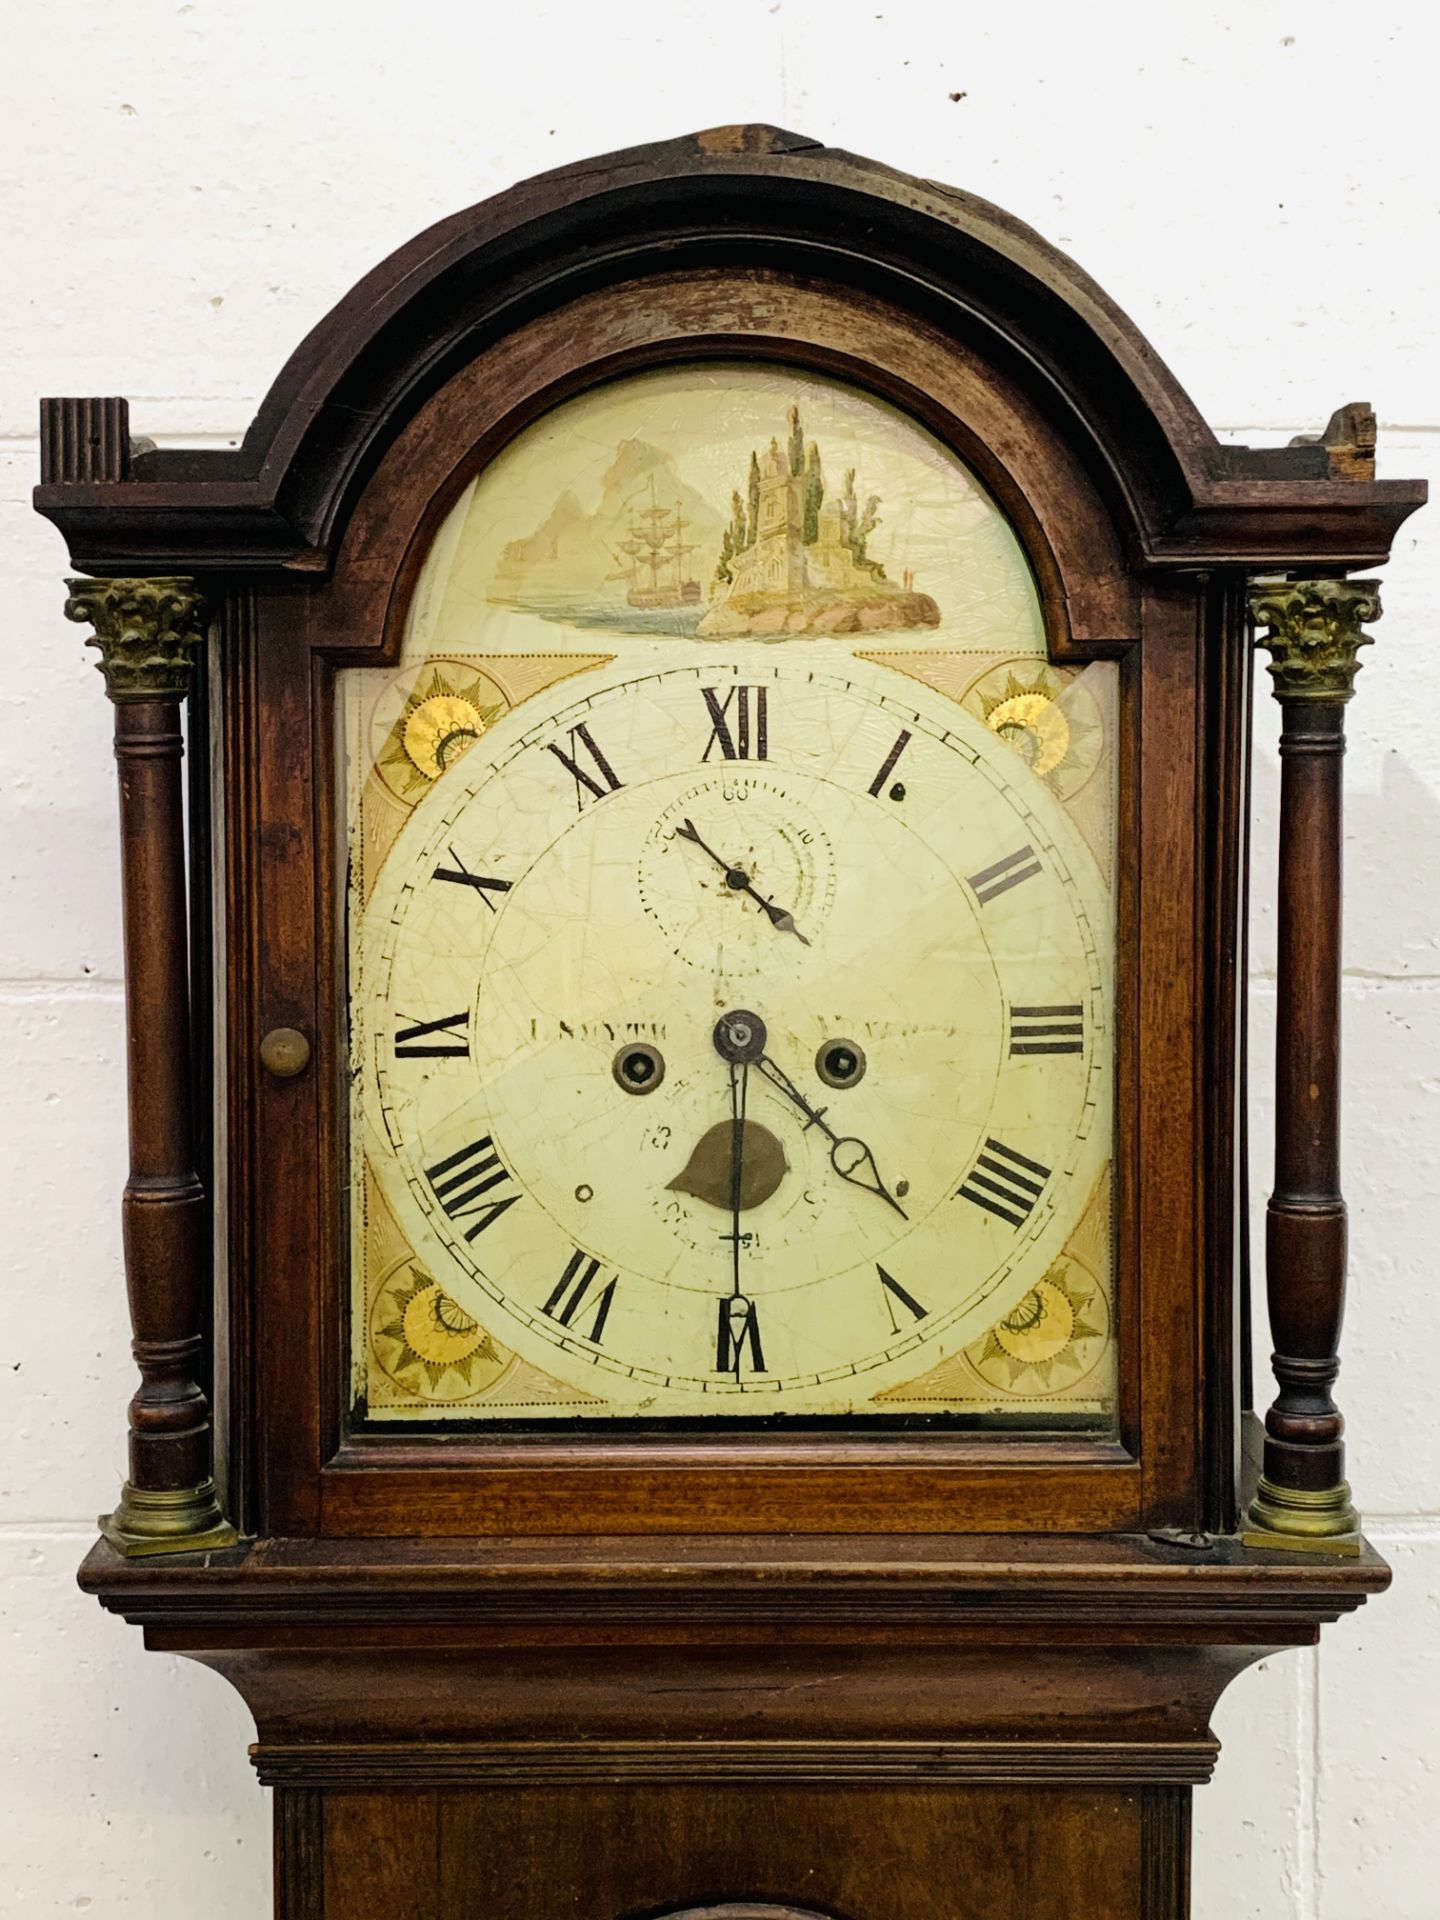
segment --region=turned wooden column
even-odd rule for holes
[[[99,1522],[106,1538],[126,1556],[198,1551],[232,1544],[237,1537],[220,1512],[212,1476],[209,1407],[196,1378],[202,1338],[204,1194],[194,1166],[191,1096],[185,832],[182,807],[180,707],[204,633],[202,596],[187,578],[71,580],[66,617],[91,624],[114,714],[114,740],[119,776],[125,964],[130,1170],[123,1201],[124,1247],[134,1355],[142,1378],[129,1409],[129,1474],[116,1511]]]
[[[1247,1546],[1351,1554],[1359,1552],[1360,1524],[1344,1474],[1343,1419],[1330,1392],[1338,1374],[1347,1262],[1345,1205],[1339,1187],[1343,709],[1352,696],[1358,649],[1370,641],[1361,624],[1381,615],[1376,581],[1315,580],[1255,583],[1250,614],[1271,657],[1272,688],[1282,707],[1276,1074],[1275,1188],[1267,1207],[1266,1283],[1278,1394],[1266,1415],[1263,1469],[1242,1536]]]

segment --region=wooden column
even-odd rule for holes
[[[126,1556],[197,1551],[231,1545],[237,1537],[220,1512],[212,1475],[209,1406],[196,1378],[202,1335],[204,1194],[194,1167],[191,1100],[185,832],[182,807],[180,707],[204,633],[203,596],[187,578],[71,580],[66,617],[91,624],[113,712],[120,797],[130,1151],[130,1170],[123,1201],[124,1247],[134,1353],[142,1380],[129,1408],[129,1474],[116,1511],[99,1522],[106,1538]]]
[[[1346,1217],[1339,1176],[1343,708],[1352,696],[1358,649],[1371,639],[1361,627],[1381,614],[1376,581],[1313,580],[1256,583],[1251,595],[1251,617],[1272,657],[1270,671],[1283,712],[1279,888],[1275,1186],[1267,1211],[1266,1280],[1278,1395],[1266,1415],[1263,1469],[1242,1536],[1247,1547],[1358,1554],[1361,1528],[1344,1475],[1343,1419],[1330,1392],[1338,1373],[1346,1274]]]

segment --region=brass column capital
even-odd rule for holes
[[[1249,612],[1256,629],[1268,629],[1258,637],[1271,656],[1270,669],[1275,697],[1283,703],[1302,702],[1313,705],[1344,704],[1352,698],[1360,648],[1373,642],[1362,626],[1381,617],[1378,580],[1259,580],[1250,585]]]
[[[110,699],[120,702],[183,700],[189,690],[194,659],[205,638],[206,602],[193,579],[177,577],[103,579],[71,578],[64,612],[68,619],[93,626],[94,633],[85,643],[100,650],[99,671],[103,674]]]

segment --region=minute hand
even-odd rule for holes
[[[770,901],[758,892],[748,874],[742,868],[734,867],[703,840],[688,816],[674,831],[677,837],[688,840],[699,847],[725,873],[727,886],[733,891],[745,893],[757,903],[777,929],[792,934],[803,944],[810,945],[809,939],[797,928],[792,913]]]
[[[836,1173],[847,1182],[879,1196],[903,1218],[909,1217],[882,1180],[872,1151],[868,1144],[854,1136],[840,1136],[827,1124],[822,1111],[815,1109],[784,1072],[768,1054],[762,1054],[756,1064],[759,1072],[803,1113],[822,1133],[830,1143],[830,1161]]]

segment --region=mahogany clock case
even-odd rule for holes
[[[1378,561],[1423,487],[1373,481],[1373,461],[1319,443],[1267,451],[1221,446],[1135,331],[1071,263],[984,203],[767,129],[725,130],[542,177],[426,233],[365,280],[307,340],[279,378],[239,452],[156,451],[130,439],[123,401],[45,402],[40,507],[64,529],[76,563],[97,574],[198,576],[213,610],[214,656],[191,721],[212,728],[219,781],[192,780],[194,839],[194,917],[197,1102],[217,1220],[213,1357],[218,1460],[230,1510],[247,1536],[659,1531],[936,1532],[1230,1530],[1237,1510],[1239,1355],[1235,1331],[1245,1289],[1236,997],[1248,720],[1245,581],[1280,567],[1341,570]],[[957,452],[1007,514],[1035,576],[1054,663],[1114,660],[1120,673],[1115,1227],[1121,1398],[1117,1438],[1012,1441],[940,1432],[403,1435],[353,1430],[348,1415],[342,1183],[345,1055],[334,712],[336,670],[394,659],[421,558],[461,488],[522,430],[567,397],[642,368],[733,359],[820,372],[883,398]],[[261,1037],[290,1028],[315,1045],[308,1071],[282,1079],[260,1065]],[[220,1070],[210,1074],[212,976]]]
[[[164,1074],[192,1086],[215,1251],[198,1364],[213,1394],[215,1481],[242,1544],[203,1557],[93,1553],[84,1582],[161,1646],[213,1663],[243,1689],[261,1731],[256,1763],[277,1788],[277,1886],[284,1915],[542,1911],[551,1857],[575,1913],[708,1915],[1055,1914],[1161,1916],[1184,1913],[1189,1790],[1214,1762],[1208,1713],[1230,1676],[1269,1648],[1306,1643],[1388,1577],[1376,1556],[1253,1553],[1235,1537],[1259,1435],[1242,1378],[1246,1312],[1242,971],[1251,656],[1247,593],[1255,576],[1332,577],[1380,564],[1424,486],[1373,479],[1373,454],[1346,428],[1276,451],[1222,446],[1134,328],[1072,263],[985,202],[768,128],[726,128],[544,175],[426,232],[365,279],[296,351],[237,452],[148,449],[118,400],[44,402],[39,508],[62,528],[77,566],[102,579],[197,581],[210,607],[211,647],[191,702],[193,1033],[163,1050]],[[515,1428],[387,1427],[352,1419],[346,1202],[347,1051],[337,676],[396,660],[423,556],[464,486],[560,402],[651,368],[740,362],[837,379],[894,407],[961,458],[1004,512],[1033,572],[1054,665],[1113,662],[1118,676],[1115,1225],[1119,1400],[1115,1435],[970,1433],[942,1423]],[[165,991],[132,921],[132,1034],[159,1018]],[[267,1071],[261,1042],[292,1029],[310,1050],[297,1073]],[[1330,1440],[1327,1363],[1295,1431]]]
[[[1193,465],[1238,467],[1170,393],[1074,392],[1097,348],[1062,359],[1056,294],[1029,342],[985,313],[981,260],[964,258],[963,203],[941,200],[954,286],[926,233],[924,290],[899,275],[907,228],[936,217],[898,205],[884,176],[864,175],[887,204],[880,245],[860,252],[799,226],[844,196],[838,159],[790,158],[782,197],[772,167],[686,155],[615,194],[563,174],[508,196],[517,226],[444,271],[445,240],[427,243],[430,285],[403,316],[404,366],[372,371],[380,346],[365,349],[367,436],[321,471],[325,436],[353,417],[359,394],[322,411],[290,463],[289,488],[315,496],[307,523],[320,538],[279,576],[253,551],[253,510],[229,520],[247,572],[215,592],[226,774],[223,829],[229,1054],[226,1442],[242,1526],[261,1535],[671,1530],[860,1532],[1228,1530],[1235,1512],[1235,995],[1247,725],[1240,565],[1270,561],[1276,514],[1252,508],[1253,481],[1209,479],[1218,507],[1175,517],[1177,448],[1157,446],[1156,412],[1194,436]],[[344,1219],[344,957],[330,905],[340,894],[332,690],[337,667],[394,659],[419,561],[461,487],[525,426],[570,394],[638,368],[735,355],[838,375],[891,401],[962,455],[1009,515],[1036,574],[1055,662],[1116,658],[1122,682],[1118,912],[1116,1218],[1121,1400],[1118,1440],[990,1441],[938,1434],[445,1437],[442,1442],[348,1429]],[[257,1043],[274,1026],[315,1036],[315,1068],[288,1082],[262,1072]],[[277,386],[285,394],[348,326],[342,308]],[[295,433],[297,406],[270,398],[252,435]],[[646,256],[685,201],[694,237]],[[449,338],[432,342],[414,309],[443,299]],[[1368,485],[1368,517],[1380,523],[1396,492]],[[1229,570],[1215,552],[1215,521],[1228,521]],[[714,189],[733,167],[735,191],[718,207]],[[374,388],[392,395],[383,433]],[[1153,527],[1168,485],[1170,526]],[[1285,458],[1244,456],[1272,472]],[[399,317],[381,335],[402,347]]]
[[[497,202],[476,236],[461,220],[416,244],[385,305],[369,282],[300,349],[228,470],[197,453],[127,453],[125,478],[45,487],[86,566],[204,569],[218,630],[213,701],[224,758],[223,802],[212,827],[221,918],[225,1110],[219,1114],[225,1222],[217,1415],[238,1524],[256,1535],[668,1530],[962,1532],[1229,1526],[1235,1510],[1234,1004],[1246,715],[1238,577],[1214,566],[1217,531],[1241,549],[1275,539],[1272,513],[1248,515],[1247,481],[1182,473],[1227,459],[1150,365],[1102,361],[1088,325],[1094,290],[1023,288],[1036,313],[1013,307],[1017,264],[981,242],[964,200],[916,193],[838,156],[710,156],[692,147],[657,165],[620,164],[610,191],[585,174],[550,176]],[[339,897],[333,703],[336,668],[394,659],[419,560],[461,487],[527,424],[584,387],[641,368],[722,356],[816,370],[878,393],[961,454],[1010,517],[1039,583],[1053,661],[1118,660],[1121,682],[1116,1238],[1121,1398],[1118,1439],[989,1440],[939,1433],[423,1437],[349,1430],[347,1415],[343,954],[330,904]],[[259,1039],[276,1027],[314,1037],[315,1064],[296,1079],[274,1079],[259,1066]],[[846,243],[845,205],[857,190],[881,200],[885,220],[862,249]],[[1357,536],[1375,543],[1389,496],[1373,493]],[[1187,480],[1219,499],[1174,521]],[[1164,444],[1155,415],[1195,444]],[[1186,570],[1153,563],[1180,543]]]
[[[415,562],[460,485],[526,421],[596,374],[735,349],[853,375],[861,337],[869,380],[916,407],[949,439],[965,439],[995,491],[1024,500],[1047,573],[1057,659],[1120,651],[1128,625],[1147,638],[1121,676],[1129,715],[1147,699],[1165,707],[1125,785],[1144,784],[1150,750],[1195,776],[1196,713],[1163,700],[1166,681],[1185,677],[1196,630],[1176,632],[1163,606],[1106,607],[1103,597],[1120,564],[1113,542],[1090,557],[1104,527],[1097,501],[1051,435],[1037,446],[1034,426],[1003,473],[981,445],[1015,439],[1014,415],[997,411],[997,374],[965,367],[940,337],[920,334],[883,308],[775,275],[760,279],[721,272],[668,276],[586,297],[489,349],[428,399],[384,457],[351,520],[333,574],[323,587],[290,589],[277,621],[256,591],[252,646],[220,651],[254,660],[254,690],[227,684],[233,749],[253,784],[231,801],[232,836],[258,850],[244,917],[258,926],[257,978],[247,999],[265,1021],[320,1035],[320,1059],[345,1060],[343,955],[323,906],[338,895],[331,669],[395,651]],[[1121,1300],[1122,1376],[1132,1383],[1119,1441],[1030,1443],[1025,1457],[1045,1462],[1044,1488],[1017,1466],[1014,1445],[935,1435],[767,1433],[638,1437],[446,1436],[442,1454],[422,1437],[347,1429],[340,1410],[348,1368],[341,1349],[350,1281],[333,1224],[343,1217],[344,1113],[338,1072],[276,1085],[251,1073],[256,1158],[232,1193],[289,1192],[285,1219],[263,1206],[253,1220],[255,1294],[241,1290],[262,1334],[256,1356],[283,1457],[260,1432],[256,1487],[268,1532],[407,1533],[418,1510],[430,1532],[614,1531],[643,1510],[648,1528],[689,1531],[699,1510],[715,1530],[954,1530],[1045,1526],[1102,1530],[1193,1519],[1157,1419],[1162,1407],[1197,1399],[1198,1355],[1178,1302]],[[1134,1006],[1137,966],[1186,993],[1196,927],[1174,922],[1170,881],[1201,869],[1205,849],[1140,806],[1138,850],[1122,901],[1122,1005]],[[1199,1255],[1158,1177],[1122,1181],[1119,1272],[1175,1283]],[[1183,1082],[1191,1012],[1173,1008],[1136,1101],[1121,1100],[1120,1164],[1188,1142],[1185,1165],[1198,1159],[1198,1114],[1174,1112],[1172,1124],[1147,1130],[1142,1107]],[[297,1259],[323,1277],[317,1301],[302,1301],[287,1278]],[[1091,602],[1104,633],[1079,638],[1069,609]],[[1140,1234],[1151,1228],[1170,1253],[1165,1263],[1134,1257]],[[1142,1069],[1122,1041],[1121,1081],[1133,1082]],[[773,338],[775,304],[785,311],[783,344]],[[1137,1220],[1136,1189],[1157,1196]],[[294,1238],[307,1221],[312,1236],[302,1253]]]

